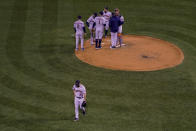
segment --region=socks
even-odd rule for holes
[[[98,39],[96,39],[95,43],[96,41],[95,48],[98,48]]]
[[[105,30],[105,36],[107,36],[108,30]]]
[[[99,40],[99,48],[101,48],[101,44],[102,40],[100,38]]]
[[[120,36],[119,39],[119,44],[122,45],[122,36]]]

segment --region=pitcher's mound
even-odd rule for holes
[[[118,70],[135,71],[151,71],[174,67],[182,62],[184,58],[183,52],[176,46],[168,42],[159,39],[151,38],[153,37],[142,36],[126,35],[124,36],[123,37],[123,42],[125,45],[119,48],[111,49],[110,48],[110,38],[104,39],[103,40],[102,49],[96,50],[94,45],[90,45],[90,40],[85,41],[85,51],[80,51],[80,50],[75,52],[76,56],[81,60],[91,65],[108,69]]]

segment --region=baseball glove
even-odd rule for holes
[[[86,107],[87,105],[86,101],[83,101],[82,106],[82,107]]]

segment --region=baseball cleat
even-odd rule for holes
[[[80,118],[75,118],[74,120],[75,122],[80,120],[78,119]]]
[[[78,51],[78,48],[76,48],[75,51]]]
[[[113,46],[110,46],[111,49],[112,47],[112,49],[117,47]]]
[[[84,48],[82,48],[82,51],[84,51]]]
[[[121,46],[121,45],[117,45],[116,48],[122,47]]]

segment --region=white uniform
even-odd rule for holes
[[[112,13],[108,11],[105,13],[103,10],[103,17],[104,17],[106,22],[104,23],[106,24],[105,29],[108,30],[109,28],[109,22],[110,18],[112,15]]]
[[[119,43],[121,47],[123,41],[122,40],[122,35],[121,37],[122,31],[122,25],[120,25],[118,29],[118,35],[119,33],[117,40],[117,45]],[[124,23],[124,17],[120,15],[119,17],[120,21]]]
[[[80,84],[80,87],[76,87],[74,83],[74,85],[72,89],[75,91],[74,105],[75,103],[75,118],[79,118],[79,106],[80,108],[81,109],[85,111],[85,109],[86,108],[82,107],[82,104],[84,100],[84,94],[86,94],[86,90],[84,85]]]
[[[118,33],[122,33],[122,25],[120,25],[118,31]],[[124,22],[124,17],[122,16],[120,16],[120,21],[123,22]]]
[[[93,34],[93,28],[94,30],[93,25],[95,21],[94,15],[93,15],[89,17],[87,21],[89,24],[89,30],[91,34],[91,46],[93,43],[93,39],[94,41]]]
[[[102,39],[103,35],[104,29],[105,20],[103,16],[99,16],[95,18],[95,25],[96,23],[95,28],[96,32],[95,30],[95,35],[96,39]]]
[[[76,30],[76,35],[75,33],[76,41],[76,51],[78,48],[79,44],[79,40],[81,40],[81,48],[84,49],[84,33],[83,29],[85,26],[83,21],[79,20],[75,21],[77,22],[74,22],[74,27]]]

